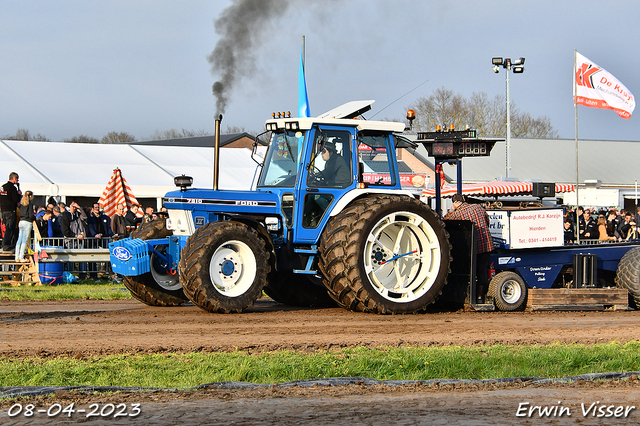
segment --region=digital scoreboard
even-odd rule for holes
[[[441,159],[456,159],[465,157],[482,156],[489,156],[492,149],[496,142],[504,139],[478,138],[475,130],[466,130],[460,131],[450,130],[448,131],[424,132],[418,132],[417,137],[417,142],[422,143],[427,150],[430,156]]]

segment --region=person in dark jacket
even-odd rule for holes
[[[64,237],[63,236],[60,224],[61,214],[62,213],[60,207],[56,205],[52,210],[53,215],[49,221],[49,237],[58,238]]]
[[[36,215],[35,223],[42,238],[50,238],[49,231],[49,222],[52,218],[53,214],[51,210],[46,210],[40,214]]]
[[[107,215],[100,211],[100,207],[99,203],[95,202],[92,208],[87,217],[87,231],[89,237],[94,237],[100,239],[104,237],[109,237],[113,236],[113,232],[110,225],[110,219]]]
[[[13,172],[9,174],[9,181],[0,187],[0,208],[2,216],[2,221],[5,227],[5,232],[2,244],[2,250],[5,252],[9,252],[14,248],[17,235],[17,213],[16,211],[21,200],[21,194],[18,183],[19,177],[17,173]]]
[[[326,142],[322,148],[321,152],[322,158],[325,162],[324,170],[322,172],[326,181],[326,186],[333,187],[344,187],[351,183],[351,175],[349,167],[342,156],[337,153],[335,143],[331,142]]]
[[[65,238],[74,238],[83,239],[86,234],[86,230],[84,222],[87,220],[86,215],[81,207],[74,201],[69,205],[69,209],[61,213],[60,218],[60,224],[62,233]]]
[[[581,223],[580,234],[581,238],[588,239],[598,239],[599,235],[597,222],[591,217],[591,213],[589,210],[585,210],[583,214],[584,221]]]
[[[35,218],[35,211],[33,203],[33,191],[25,191],[20,203],[20,217],[18,237],[15,252],[15,262],[29,262],[25,257],[25,252],[28,247],[27,243],[30,236]]]
[[[136,228],[138,224],[142,222],[142,218],[137,217],[137,213],[139,209],[139,205],[133,204],[124,216],[126,224],[127,227],[131,227],[131,231],[132,230]]]

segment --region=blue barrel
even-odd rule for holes
[[[64,263],[47,263],[39,262],[39,275],[40,281],[44,284],[63,284],[63,279]],[[42,246],[41,249],[45,250],[51,248],[61,248],[54,246]]]
[[[59,284],[63,283],[63,277],[64,263],[47,263],[39,262],[39,275],[40,281],[44,284]]]

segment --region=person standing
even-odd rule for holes
[[[75,238],[82,240],[86,234],[86,228],[85,223],[86,219],[86,215],[81,207],[74,201],[69,205],[69,209],[61,213],[60,220],[60,224],[62,233],[65,238]]]
[[[8,182],[3,185],[0,189],[0,208],[2,216],[2,221],[5,227],[5,232],[2,244],[2,250],[5,252],[10,252],[15,246],[15,238],[17,234],[16,230],[17,226],[17,213],[16,211],[21,200],[21,194],[18,183],[19,177],[17,173],[13,172],[10,173]]]
[[[20,202],[20,208],[19,206],[20,214],[19,229],[15,252],[15,262],[29,262],[25,257],[25,252],[28,247],[28,241],[33,227],[33,223],[36,217],[33,202],[33,191],[25,191],[25,192]]]
[[[116,212],[111,218],[110,226],[113,233],[114,238],[118,239],[119,238],[123,238],[127,236],[126,223],[125,219],[123,215],[124,211],[124,204],[118,204],[116,207]]]
[[[456,194],[452,197],[453,205],[451,210],[445,215],[444,219],[461,220],[467,220],[473,222],[476,234],[476,239],[477,243],[476,250],[477,255],[476,264],[476,273],[477,289],[476,293],[477,299],[476,303],[484,303],[486,293],[487,293],[489,281],[488,276],[488,271],[490,264],[490,253],[493,249],[493,245],[489,227],[490,221],[488,214],[480,205],[467,203],[461,194]]]
[[[124,217],[127,228],[129,232],[133,231],[142,221],[142,217],[137,217],[138,209],[139,211],[140,206],[136,204],[132,204],[130,208],[127,212]]]
[[[99,239],[113,236],[110,224],[110,219],[104,212],[100,211],[100,206],[98,202],[95,202],[88,216],[87,221],[87,229],[89,237],[94,237]]]

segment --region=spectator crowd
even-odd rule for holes
[[[636,224],[640,222],[640,207],[637,208],[635,213],[623,209],[619,210],[615,208],[598,210],[596,209],[585,209],[580,205],[575,212],[573,209],[566,209],[564,217],[564,237],[565,243],[573,243],[577,241],[579,235],[579,240],[616,241],[618,242],[639,239],[640,237]]]
[[[2,253],[15,253],[15,262],[27,262],[25,255],[30,249],[28,245],[29,237],[33,235],[37,241],[46,238],[76,239],[78,241],[89,239],[100,240],[110,238],[115,239],[124,238],[140,224],[155,220],[163,213],[155,212],[153,207],[142,208],[134,203],[128,210],[125,204],[118,204],[115,214],[111,217],[106,215],[97,201],[93,203],[91,207],[83,208],[75,201],[71,201],[68,205],[63,202],[58,202],[50,196],[46,205],[39,206],[34,203],[34,193],[28,190],[23,193],[20,189],[18,173],[11,172],[8,180],[0,189],[0,205],[2,217],[1,229],[2,235]],[[144,215],[138,216],[138,210],[144,211]],[[164,206],[159,212],[167,212]]]

